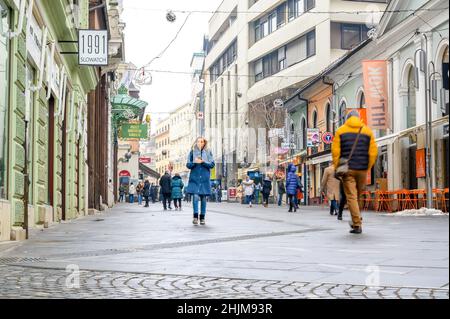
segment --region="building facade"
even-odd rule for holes
[[[171,147],[170,132],[171,128],[170,121],[170,117],[160,120],[156,127],[155,139],[156,147],[156,170],[160,175],[164,175],[164,173],[170,169],[170,161]]]
[[[28,1],[21,11],[20,1],[1,0],[0,5],[1,26],[0,31],[0,105],[0,141],[0,240],[19,240],[25,238],[27,228],[36,227],[45,227],[54,222],[71,219],[87,214],[88,203],[87,132],[87,115],[88,103],[87,94],[96,87],[99,77],[94,67],[78,67],[76,58],[62,52],[76,50],[76,45],[60,41],[77,41],[76,27],[89,28],[89,11],[88,2],[81,2],[77,8],[64,1]],[[80,19],[76,25],[71,18],[76,15]]]
[[[193,117],[194,112],[193,112],[191,103],[186,103],[171,113],[169,118],[170,124],[170,132],[169,136],[170,144],[170,155],[169,160],[173,168],[172,175],[176,174],[180,174],[184,182],[187,183],[189,175],[189,171],[186,166],[187,160],[187,155],[192,148],[195,138],[192,134],[192,128],[195,124],[195,117]]]
[[[227,184],[232,185],[250,171],[259,171],[264,174],[274,169],[267,159],[269,150],[267,135],[270,129],[287,127],[285,113],[276,109],[277,102],[285,100],[331,63],[339,58],[368,37],[369,25],[379,22],[379,14],[386,6],[386,1],[354,1],[332,0],[321,1],[307,0],[261,0],[257,1],[239,0],[230,0],[222,3],[210,21],[208,54],[205,63],[206,136],[212,139],[213,151],[218,162],[218,175],[227,176]],[[357,11],[376,11],[372,14],[356,14]]]

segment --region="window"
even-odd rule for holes
[[[366,101],[364,92],[361,92],[358,103],[359,103],[359,108],[366,108]]]
[[[414,68],[410,67],[408,74],[408,93],[407,116],[407,128],[410,128],[416,126],[416,94],[415,83]]]
[[[7,160],[8,121],[8,104],[9,96],[8,92],[9,70],[9,40],[2,34],[10,29],[10,16],[9,9],[2,0],[0,0],[0,198],[6,198],[7,194],[6,187],[7,189],[7,174],[6,174],[8,159]]]
[[[346,112],[347,106],[345,101],[343,101],[340,106],[339,111],[339,126],[340,126],[344,125],[346,116]]]
[[[255,82],[257,82],[265,78],[275,74],[284,69],[302,61],[314,55],[315,55],[315,30],[314,30],[271,53],[253,63]]]
[[[326,130],[327,132],[331,132],[332,125],[331,120],[332,116],[331,111],[331,107],[329,103],[326,106]]]
[[[307,146],[307,127],[305,117],[304,119],[303,117],[301,126],[302,136],[302,149],[305,149]]]
[[[235,40],[225,51],[220,57],[210,68],[210,77],[211,83],[215,82],[225,71],[236,59],[237,57],[237,43]]]
[[[318,122],[318,116],[317,111],[314,111],[312,119],[313,127],[313,128],[317,128]]]
[[[368,39],[368,33],[369,29],[365,25],[349,24],[341,24],[341,48],[345,50],[349,50],[353,48],[362,42]]]

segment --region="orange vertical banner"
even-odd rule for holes
[[[364,84],[365,95],[367,107],[367,116],[368,126],[374,129],[386,129],[389,127],[388,122],[388,90],[387,61],[376,60],[362,61],[363,68]]]
[[[416,177],[418,178],[422,178],[426,177],[426,170],[425,149],[420,149],[416,151]]]

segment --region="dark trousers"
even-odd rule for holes
[[[334,200],[334,199],[330,201],[330,215],[334,215],[337,214],[338,209],[337,200]]]
[[[149,207],[149,200],[150,200],[149,196],[144,196],[145,202],[145,207]]]
[[[346,204],[347,203],[347,199],[345,193],[344,186],[342,181],[340,184],[340,196],[341,196],[340,200],[338,216],[342,217],[343,216],[343,212]]]
[[[266,206],[267,205],[269,204],[269,200],[270,194],[263,193],[263,202]]]
[[[175,209],[176,208],[182,208],[182,199],[178,198],[173,200],[174,202]]]
[[[163,204],[164,210],[167,210],[167,208],[171,209],[171,193],[164,193],[163,196]]]
[[[296,201],[296,195],[288,195],[289,206],[290,208],[289,210],[290,212],[294,210],[296,211],[297,210]]]

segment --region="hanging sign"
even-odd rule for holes
[[[426,170],[425,149],[420,149],[416,151],[416,178],[422,178],[426,177]]]
[[[148,137],[148,125],[146,124],[123,124],[120,129],[120,131],[119,136],[124,139],[147,139]]]
[[[94,66],[108,66],[108,30],[79,30],[78,47],[79,45],[79,65]]]
[[[370,60],[372,61],[363,61],[364,88],[367,107],[368,110],[367,115],[367,125],[374,129],[386,129],[389,127],[388,122],[388,88],[387,65],[387,61],[382,60],[378,61]]]

